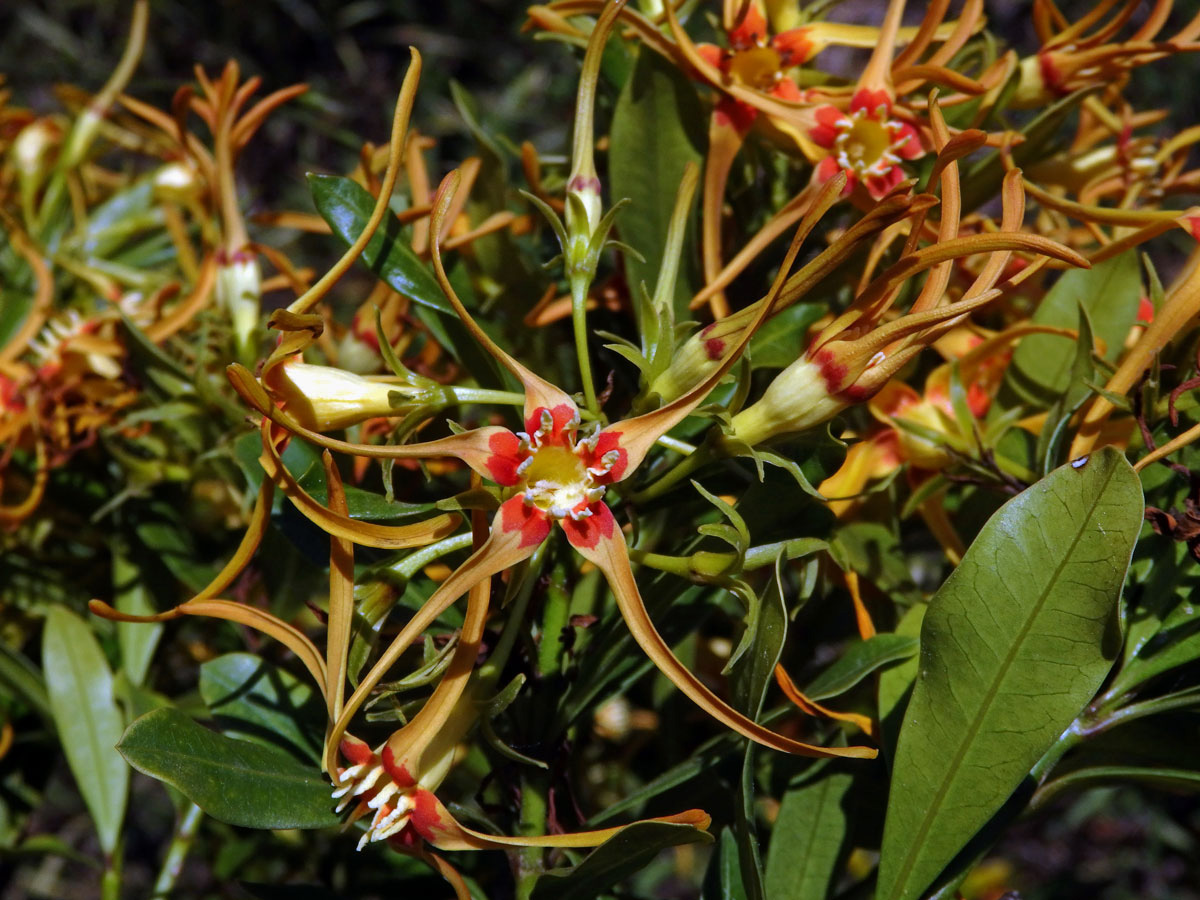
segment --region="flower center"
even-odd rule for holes
[[[339,801],[336,809],[339,813],[353,801],[366,802],[366,809],[374,811],[372,821],[360,840],[357,849],[361,850],[367,843],[386,839],[402,831],[408,823],[416,806],[416,791],[412,786],[402,787],[395,782],[381,763],[376,762],[373,754],[368,760],[341,770],[342,786],[334,790],[332,796]]]
[[[863,109],[855,112],[840,126],[835,145],[839,163],[842,167],[853,171],[861,177],[866,174],[890,153],[893,141],[889,122],[885,123],[867,116]],[[899,159],[890,159],[889,163],[899,162]]]
[[[574,447],[552,444],[534,449],[519,471],[523,478],[525,503],[534,506],[556,518],[570,516],[577,519],[591,515],[586,507],[604,495],[604,487],[595,484],[581,457]]]
[[[598,452],[600,434],[577,440],[579,421],[577,412],[569,421],[556,421],[552,412],[544,409],[539,412],[539,426],[532,434],[518,433],[522,460],[517,469],[520,489],[525,503],[556,519],[569,518],[579,520],[593,515],[590,507],[604,497],[606,480],[621,457],[617,451]]]
[[[734,53],[729,63],[728,71],[737,80],[746,86],[760,90],[768,90],[773,86],[780,76],[781,58],[778,52],[770,47],[759,47],[755,46]]]

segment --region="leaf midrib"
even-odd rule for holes
[[[939,810],[959,768],[998,692],[999,686],[1034,622],[1038,618],[1052,587],[1057,581],[1085,531],[1113,474],[1112,469],[1104,483],[1097,488],[1090,507],[1067,550],[1037,601],[1006,656],[1000,669],[1001,676],[996,678],[989,687],[977,714],[969,725],[966,735],[947,770],[947,776],[939,786],[906,855],[889,897],[896,898],[905,886],[913,868],[915,856],[924,845],[925,839],[934,818],[934,812]]]

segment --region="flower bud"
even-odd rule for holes
[[[61,130],[49,119],[38,119],[23,128],[14,140],[12,147],[12,155],[19,177],[23,180],[27,178],[40,179],[46,169],[47,158],[50,152],[58,143],[61,137]]]
[[[686,393],[710,375],[721,365],[729,351],[738,344],[745,330],[755,317],[758,308],[756,304],[713,322],[690,337],[674,352],[668,367],[650,384],[650,392],[658,395],[663,403],[668,403]]]
[[[759,401],[733,417],[730,428],[723,440],[733,440],[753,446],[775,436],[802,431],[827,421],[849,405],[849,400],[842,394],[831,389],[830,374],[822,356],[812,359],[806,354],[781,372],[770,384]]]
[[[21,130],[12,144],[12,156],[17,174],[22,203],[28,209],[32,209],[34,198],[49,168],[49,156],[61,139],[61,131],[51,120],[40,119],[31,123]]]
[[[197,197],[202,190],[202,186],[194,169],[185,162],[177,161],[162,165],[153,176],[154,195],[159,199],[175,203],[186,203]]]
[[[255,339],[259,324],[261,289],[261,272],[255,255],[245,249],[229,254],[220,253],[215,291],[218,305],[228,314],[239,356],[252,358]]]
[[[304,427],[319,432],[338,430],[374,417],[398,414],[398,408],[406,398],[406,393],[395,384],[373,381],[341,369],[304,363],[297,360],[276,367],[271,374],[269,388],[274,396],[283,402],[287,411]]]

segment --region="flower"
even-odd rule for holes
[[[507,490],[483,545],[440,585],[363,680],[339,720],[335,735],[394,661],[428,625],[463,594],[495,574],[530,556],[558,526],[575,549],[604,574],[633,637],[661,670],[685,694],[723,724],[760,743],[783,751],[818,756],[874,757],[875,751],[867,747],[825,748],[794,741],[764,728],[721,700],[676,658],[650,621],[631,569],[626,541],[605,498],[609,487],[630,477],[659,437],[693,411],[736,360],[772,305],[766,302],[720,366],[684,395],[654,411],[595,430],[585,431],[580,413],[571,397],[509,356],[474,322],[447,279],[440,253],[440,227],[461,179],[456,170],[446,177],[435,196],[431,216],[432,254],[436,279],[461,320],[483,347],[515,376],[525,389],[525,430],[517,433],[499,426],[486,426],[430,442],[386,447],[341,442],[307,429],[278,407],[248,371],[237,364],[229,368],[231,382],[246,402],[281,428],[327,448],[358,455],[399,459],[458,458],[481,476]],[[770,295],[776,296],[799,247],[795,240]]]
[[[1172,0],[1155,3],[1152,11],[1133,33],[1123,40],[1112,42],[1138,5],[1140,0],[1125,0],[1107,22],[1101,16],[1119,4],[1107,2],[1074,23],[1067,23],[1059,10],[1050,2],[1034,2],[1032,21],[1042,46],[1036,54],[1021,60],[1019,81],[1013,99],[1014,105],[1030,107],[1043,105],[1077,90],[1091,86],[1118,88],[1126,81],[1130,70],[1176,53],[1200,49],[1195,42],[1200,35],[1200,16],[1195,16],[1175,34],[1165,40],[1157,39],[1172,11]]]
[[[819,107],[815,114],[817,124],[809,133],[814,142],[832,152],[818,163],[814,176],[824,182],[840,170],[847,175],[847,193],[861,182],[873,199],[881,199],[902,182],[905,176],[900,163],[920,158],[925,152],[920,136],[911,124],[892,117],[892,100],[886,91],[873,91],[863,87],[852,96],[848,113],[830,105]]]

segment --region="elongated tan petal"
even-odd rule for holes
[[[330,725],[337,720],[341,713],[354,606],[354,545],[351,540],[330,532],[330,576],[326,638],[326,666],[327,682],[326,695]],[[348,509],[341,477],[330,453],[325,450],[322,460],[325,471],[329,505],[328,512],[331,517],[348,520]],[[278,469],[287,472],[281,464]]]
[[[422,784],[432,789],[437,785],[425,782],[426,772],[439,769],[441,760],[451,754],[475,720],[475,714],[454,716],[475,667],[490,607],[490,579],[484,579],[469,590],[465,615],[457,644],[448,666],[432,695],[408,724],[393,734],[387,742],[394,764],[407,770]],[[473,514],[473,526],[476,550],[483,546],[487,538],[487,525],[483,513],[478,511]]]
[[[877,729],[874,721],[867,716],[855,713],[838,712],[822,705],[808,698],[800,691],[782,665],[776,665],[774,672],[776,681],[788,699],[807,715],[820,716],[850,723],[861,729],[866,735],[875,738]]]
[[[499,519],[503,512],[497,514],[497,519],[486,542],[441,584],[395,638],[361,682],[346,704],[341,717],[331,732],[329,742],[337,746],[351,718],[391,667],[408,648],[450,605],[476,585],[495,574],[529,557],[540,545],[541,541],[527,542],[522,531],[506,532],[500,527]]]
[[[522,837],[491,835],[472,830],[458,822],[433,795],[421,798],[429,810],[429,818],[422,823],[427,829],[417,828],[430,843],[441,850],[470,850],[507,849],[515,847],[573,847],[582,848],[598,846],[618,834],[627,825],[576,833]],[[675,815],[642,820],[648,822],[688,825],[704,830],[710,825],[711,818],[701,810],[693,809]]]
[[[388,163],[382,186],[373,211],[362,232],[334,266],[330,268],[322,278],[287,308],[291,313],[301,314],[307,312],[317,303],[351,266],[368,244],[388,210],[388,205],[401,167],[405,133],[408,125],[422,68],[421,54],[414,48],[410,48],[412,60],[404,79],[395,109],[389,145],[390,149]]]
[[[792,740],[767,729],[731,707],[713,693],[676,658],[649,618],[631,569],[624,537],[619,529],[613,529],[608,537],[603,536],[590,548],[576,544],[576,549],[603,572],[615,597],[619,609],[633,637],[662,673],[695,703],[723,725],[760,744],[788,753],[816,757],[874,758],[878,751],[867,747],[822,747]]]
[[[264,451],[259,461],[268,477],[278,485],[298,511],[337,540],[347,540],[361,545],[382,549],[404,549],[426,545],[451,535],[457,528],[462,519],[454,514],[438,515],[410,525],[388,526],[352,519],[346,514],[320,504],[303,489],[283,464],[273,440],[264,433],[263,445]],[[270,424],[264,424],[265,433]],[[331,488],[330,501],[334,497]]]
[[[461,179],[460,171],[454,170],[444,178],[435,195],[431,215],[431,255],[436,276],[443,292],[465,326],[490,355],[513,374],[522,385],[526,393],[525,414],[526,420],[539,408],[552,409],[564,403],[574,407],[574,401],[565,392],[538,376],[507,353],[485,333],[462,303],[446,275],[441,255],[441,232],[447,213],[454,201]]]
[[[325,662],[315,645],[299,630],[267,612],[244,604],[222,599],[191,600],[156,615],[139,616],[120,612],[103,601],[94,599],[89,602],[89,610],[96,615],[115,621],[146,623],[167,621],[187,615],[217,618],[238,623],[254,629],[275,639],[292,650],[309,671],[324,696],[327,681]]]

